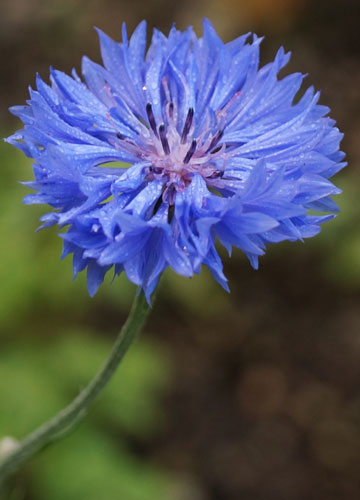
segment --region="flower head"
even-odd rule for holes
[[[37,90],[30,89],[29,106],[17,106],[10,109],[26,126],[7,139],[34,160],[34,181],[27,184],[37,192],[24,198],[26,203],[48,203],[54,210],[42,217],[43,227],[57,224],[68,229],[60,235],[64,240],[64,255],[73,254],[74,275],[86,267],[90,295],[95,293],[108,270],[114,266],[115,275],[124,271],[130,280],[144,289],[148,300],[162,272],[169,266],[179,274],[190,277],[206,265],[219,283],[227,290],[227,282],[215,244],[217,240],[230,252],[233,246],[241,248],[255,269],[267,243],[302,239],[317,234],[322,223],[334,215],[313,215],[317,212],[336,212],[337,207],[330,197],[340,191],[328,179],[343,167],[344,154],[338,150],[342,136],[328,115],[328,108],[318,104],[319,95],[310,87],[296,100],[303,78],[298,72],[278,80],[277,73],[288,63],[289,55],[281,48],[272,62],[259,69],[259,37],[246,35],[224,44],[209,21],[205,19],[202,38],[197,38],[191,27],[182,33],[173,26],[168,37],[155,29],[150,44],[146,51],[146,24],[141,22],[129,40],[124,24],[121,43],[117,43],[99,30],[103,67],[84,57],[82,64],[82,81],[74,70],[71,77],[52,68],[49,86],[38,76],[36,82]]]

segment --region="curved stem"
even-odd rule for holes
[[[145,322],[150,309],[147,303],[143,291],[135,297],[129,316],[119,334],[107,359],[97,374],[91,381],[67,407],[60,411],[57,415],[30,434],[11,452],[0,461],[0,485],[5,478],[60,434],[64,433],[82,418],[85,414],[88,407],[106,385],[113,375],[125,354]]]

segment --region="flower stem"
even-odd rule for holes
[[[119,334],[107,359],[97,374],[91,381],[68,406],[63,409],[54,417],[30,434],[22,441],[18,445],[14,450],[9,452],[2,460],[0,456],[0,486],[5,479],[38,451],[42,449],[48,444],[55,439],[62,436],[84,417],[89,406],[109,381],[115,372],[125,354],[144,324],[150,309],[143,292],[135,297],[129,316]]]

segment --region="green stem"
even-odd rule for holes
[[[87,386],[79,394],[71,403],[50,420],[42,425],[20,442],[16,449],[5,456],[0,462],[0,484],[12,473],[17,470],[20,466],[60,434],[63,433],[84,417],[89,406],[109,381],[115,372],[123,357],[144,324],[150,309],[147,303],[143,291],[135,297],[129,316],[119,334],[107,359],[100,370]]]

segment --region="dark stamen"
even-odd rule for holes
[[[166,125],[162,124],[159,127],[159,132],[160,138],[162,145],[164,151],[166,155],[169,155],[170,153],[170,149],[166,135],[165,126]]]
[[[159,209],[161,205],[163,200],[162,201],[162,196],[160,196],[156,202],[154,206],[152,216],[154,216],[157,212]]]
[[[190,148],[187,153],[183,161],[185,164],[189,163],[189,162],[191,158],[195,152],[197,144],[197,141],[194,139],[191,144]]]
[[[121,140],[125,139],[125,136],[119,132],[116,134],[116,137]]]
[[[174,106],[173,102],[170,102],[169,105],[169,114],[170,118],[173,118]]]
[[[211,141],[211,142],[208,148],[205,153],[209,152],[220,140],[223,137],[224,133],[224,129],[222,129],[218,131]]]
[[[157,138],[158,136],[158,135],[155,118],[152,110],[152,106],[151,103],[147,103],[146,108],[146,110],[150,126],[154,133]]]
[[[172,219],[174,215],[174,206],[173,204],[169,206],[168,213],[168,223],[171,223]]]
[[[224,171],[216,170],[210,175],[206,177],[209,179],[213,179],[222,178],[224,174]]]
[[[192,124],[194,114],[194,110],[191,106],[191,108],[189,108],[187,116],[185,122],[181,137],[181,144],[184,144],[186,140],[188,134]]]

